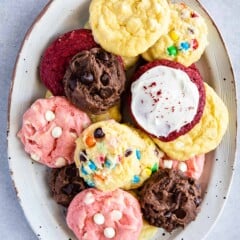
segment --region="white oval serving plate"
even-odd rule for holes
[[[45,7],[28,32],[25,38],[16,63],[12,81],[12,86],[9,97],[9,123],[8,146],[10,170],[20,203],[31,226],[38,237],[43,240],[62,240],[75,239],[72,233],[67,227],[65,221],[63,208],[59,207],[51,198],[47,184],[47,171],[46,167],[32,162],[29,157],[24,151],[23,147],[16,135],[21,126],[23,114],[36,99],[44,96],[46,90],[41,83],[39,78],[38,71],[39,60],[44,49],[56,36],[70,30],[82,27],[88,21],[88,7],[90,1],[86,0],[53,0]],[[226,134],[220,146],[214,151],[208,154],[202,179],[203,188],[206,192],[201,211],[196,220],[190,224],[183,230],[178,230],[171,234],[165,234],[160,230],[154,239],[171,240],[181,239],[188,240],[197,240],[204,239],[216,221],[222,210],[228,194],[232,178],[233,167],[235,159],[236,143],[237,112],[235,84],[230,61],[225,47],[221,37],[215,25],[207,13],[197,0],[186,0],[185,2],[191,7],[199,12],[206,20],[209,30],[209,44],[204,54],[201,59],[197,64],[205,81],[209,83],[223,100],[228,108],[230,116],[230,123]]]

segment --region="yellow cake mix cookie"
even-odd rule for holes
[[[142,55],[145,60],[151,61],[157,59],[167,59],[176,61],[186,66],[189,66],[193,63],[199,60],[205,49],[208,43],[207,37],[208,31],[207,26],[203,17],[202,17],[195,11],[183,3],[176,3],[170,4],[171,14],[171,21],[168,34],[161,36],[157,42],[144,53]]]
[[[203,115],[199,123],[192,129],[188,133],[177,138],[176,140],[168,142],[163,142],[157,139],[154,139],[155,143],[170,157],[177,160],[185,160],[190,158],[194,156],[209,152],[217,147],[221,141],[224,134],[225,134],[228,124],[228,110],[223,102],[212,88],[205,83],[206,95],[206,104],[204,110]]]
[[[147,221],[143,220],[143,225],[142,229],[140,233],[139,240],[142,240],[153,239],[153,238],[157,233],[159,228],[156,227],[149,224]]]
[[[93,186],[101,190],[113,190],[119,188],[127,189],[126,190],[139,187],[153,172],[158,170],[159,160],[163,155],[163,153],[159,151],[154,143],[147,135],[124,124],[120,124],[113,120],[109,120],[107,121],[98,122],[89,126],[76,141],[76,147],[74,157],[76,165],[79,169],[80,175],[86,181],[89,186]]]
[[[129,57],[121,56],[122,60],[123,60],[124,68],[127,69],[128,69],[135,64],[136,64],[136,63],[138,60],[140,56],[138,55],[139,56]],[[84,28],[88,29],[92,29],[91,28],[89,21],[85,23]]]
[[[136,56],[145,51],[159,39],[161,35],[167,33],[170,20],[170,9],[167,0],[144,0],[140,1],[136,0],[124,0],[120,1],[112,0],[92,0],[90,7],[90,25],[95,39],[104,49],[117,55],[132,57]]]

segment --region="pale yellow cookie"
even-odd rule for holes
[[[122,118],[122,116],[120,110],[120,103],[108,109],[107,112],[97,115],[95,114],[89,114],[89,116],[91,120],[93,123],[105,120],[113,119],[118,122],[120,122]]]
[[[130,57],[121,56],[122,59],[124,64],[124,68],[127,69],[128,69],[135,64],[136,64],[137,60],[138,62],[139,56],[138,54],[138,56]],[[92,29],[91,28],[89,21],[84,25],[84,28],[88,29]]]
[[[186,66],[189,66],[193,63],[199,60],[205,49],[208,43],[207,37],[208,33],[207,25],[203,17],[198,13],[186,5],[182,3],[177,3],[173,4],[170,4],[171,14],[171,21],[168,34],[161,36],[157,42],[144,53],[142,54],[143,58],[149,61],[152,61],[156,59],[167,59],[176,61]]]
[[[144,0],[140,1],[136,0],[123,0],[119,1],[115,0],[92,0],[90,7],[90,25],[93,32],[94,38],[104,49],[117,55],[132,57],[136,56],[145,51],[159,39],[161,35],[167,33],[170,20],[170,9],[167,0]]]
[[[192,129],[188,133],[177,138],[176,140],[168,142],[163,142],[157,139],[154,139],[155,142],[170,158],[183,161],[192,157],[198,155],[209,152],[217,147],[220,143],[226,131],[228,124],[229,119],[228,116],[228,110],[223,102],[212,88],[205,83],[206,95],[206,104],[204,110],[203,115],[199,123]]]
[[[139,56],[131,57],[129,57],[121,56],[124,64],[125,69],[129,69],[131,67],[135,64],[136,64],[137,60],[138,62]]]
[[[149,224],[144,220],[143,221],[143,225],[139,238],[139,240],[149,240],[154,239],[152,238],[156,235],[159,228],[156,227]]]

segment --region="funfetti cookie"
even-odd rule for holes
[[[146,60],[151,61],[157,59],[167,59],[176,61],[181,63],[186,66],[189,66],[193,63],[199,60],[205,49],[208,43],[207,37],[208,31],[206,23],[203,17],[198,13],[183,3],[177,3],[173,4],[170,4],[171,14],[171,21],[168,34],[161,36],[157,42],[152,46],[144,53],[142,55]]]
[[[161,35],[167,33],[170,19],[170,10],[167,0],[138,1],[136,0],[124,0],[120,1],[108,0],[92,0],[90,6],[90,16],[89,21],[95,40],[106,50],[121,56],[132,57],[136,56],[145,51],[159,39]]]
[[[75,139],[79,136],[83,129],[87,127],[91,122],[86,113],[81,111],[68,102],[65,97],[51,97],[46,99],[39,99],[34,102],[28,110],[24,113],[22,127],[18,134],[18,136],[22,142],[27,153],[29,153],[32,159],[51,168],[58,168],[74,163],[73,154],[75,147]]]
[[[159,160],[164,154],[158,150],[152,140],[145,134],[135,129],[124,124],[120,124],[113,120],[109,120],[92,124],[84,131],[76,141],[77,146],[76,147],[74,157],[76,164],[79,169],[81,178],[82,176],[89,186],[93,186],[103,191],[112,190],[119,188],[128,189],[136,188],[142,185],[145,180],[154,172],[158,170]]]
[[[129,239],[134,240],[138,240],[143,223],[139,204],[136,198],[135,198],[129,193],[120,189],[113,191],[103,192],[93,188],[82,191],[76,196],[70,204],[69,208],[68,208],[66,220],[69,227],[75,234],[78,240],[105,240],[109,239],[124,240]]]
[[[154,138],[155,143],[170,157],[174,159],[181,160],[185,160],[197,155],[203,154],[215,149],[220,143],[227,129],[229,119],[228,115],[228,111],[224,103],[216,93],[210,86],[205,83],[206,95],[206,103],[202,117],[199,123],[192,129],[187,133],[170,142],[163,142],[158,139]]]

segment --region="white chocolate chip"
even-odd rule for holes
[[[87,205],[91,204],[95,202],[95,199],[92,193],[90,192],[88,193],[87,193],[84,199],[84,203]]]
[[[186,172],[187,170],[187,164],[184,162],[180,162],[178,165],[178,169],[182,171],[182,172]]]
[[[163,163],[163,167],[169,169],[171,169],[173,165],[173,161],[171,160],[164,160]]]
[[[112,220],[115,221],[119,221],[122,217],[122,212],[118,210],[113,210],[111,213]]]
[[[34,153],[31,153],[30,156],[33,160],[39,162],[40,160],[40,156]]]
[[[113,238],[115,236],[115,232],[114,228],[110,227],[108,227],[104,229],[104,236],[107,238]]]
[[[181,17],[184,19],[186,19],[190,17],[190,13],[187,9],[183,9],[181,13]]]
[[[55,115],[52,111],[48,110],[45,114],[45,118],[47,121],[51,121],[55,119]]]
[[[59,157],[56,159],[55,166],[58,167],[62,167],[66,165],[66,161],[65,158],[61,157]]]
[[[53,138],[59,138],[62,134],[62,128],[57,126],[58,127],[55,127],[53,128],[51,133],[52,133]]]
[[[104,216],[100,213],[96,213],[98,214],[95,214],[93,218],[94,222],[98,225],[100,225],[104,224],[105,220]]]

